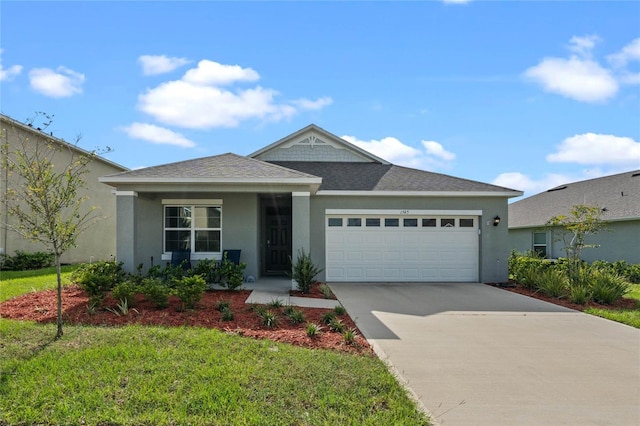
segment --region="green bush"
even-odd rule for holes
[[[613,263],[605,261],[599,260],[594,262],[589,266],[593,269],[597,269],[617,274],[625,278],[628,282],[633,283],[640,283],[640,264],[630,264],[625,261],[617,261]]]
[[[122,262],[106,261],[100,261],[94,263],[84,264],[74,271],[71,276],[71,280],[83,288],[89,296],[90,302],[100,305],[107,293],[126,278],[126,274],[122,268]]]
[[[221,312],[226,308],[230,308],[230,303],[228,300],[224,300],[220,299],[221,300],[217,300],[215,305],[215,309]]]
[[[513,251],[512,251],[508,260],[509,274],[511,279],[527,288],[535,290],[537,287],[537,282],[539,274],[545,270],[553,268],[553,263],[551,260],[542,258],[535,252],[530,252],[523,254]]]
[[[144,278],[142,285],[142,291],[146,299],[153,303],[156,308],[163,309],[167,307],[169,303],[169,298],[171,291],[167,284],[159,278]]]
[[[221,310],[222,316],[222,320],[225,321],[231,321],[234,319],[234,315],[230,308],[228,307],[226,307]]]
[[[288,306],[285,310],[284,312],[287,317],[288,317],[292,324],[299,324],[305,322],[305,315],[303,311],[299,310],[292,306]]]
[[[319,335],[322,329],[323,328],[319,325],[314,323],[308,322],[306,328],[306,335],[311,338],[313,338]]]
[[[581,284],[569,284],[569,296],[572,303],[583,305],[587,303],[587,302],[591,300],[591,292],[588,285]]]
[[[623,277],[618,274],[596,269],[590,271],[590,275],[589,279],[590,283],[590,290],[592,295],[592,299],[598,303],[606,304],[610,304],[622,297],[629,291],[629,286]]]
[[[192,276],[186,276],[174,281],[174,289],[173,293],[179,298],[182,303],[182,309],[193,309],[201,299],[207,287],[207,284],[203,277],[199,275]]]
[[[218,262],[213,259],[204,259],[198,261],[196,265],[193,269],[193,274],[202,276],[205,280],[207,284],[212,284],[220,282],[220,274],[218,268]]]
[[[243,276],[246,266],[245,262],[238,265],[231,261],[225,256],[218,268],[219,280],[219,285],[230,290],[235,290],[243,285]]]
[[[334,295],[331,289],[326,283],[322,283],[319,287],[319,289],[325,299],[330,299],[334,297]]]
[[[134,281],[128,280],[119,283],[115,285],[111,292],[111,293],[115,300],[124,300],[127,302],[127,306],[133,307],[135,303],[135,296],[140,290],[138,285]]]
[[[567,278],[563,273],[553,269],[545,269],[539,274],[537,282],[537,289],[548,297],[561,298],[567,295],[569,283]]]
[[[336,319],[336,315],[334,311],[330,311],[325,313],[324,313],[322,317],[322,322],[325,324],[329,324]]]
[[[341,305],[337,305],[334,307],[334,311],[335,315],[340,316],[347,314],[346,313],[346,309]]]
[[[293,265],[293,272],[292,277],[297,283],[298,289],[304,293],[309,293],[311,287],[314,282],[315,278],[323,270],[314,265],[310,254],[305,253],[304,249],[301,249],[298,253],[297,259]]]
[[[343,333],[345,330],[345,326],[341,319],[333,319],[329,324],[329,328],[332,332]]]
[[[55,258],[53,253],[43,252],[34,252],[30,253],[18,250],[17,250],[13,256],[9,256],[4,254],[0,256],[0,269],[5,270],[17,271],[42,269],[53,265]]]
[[[262,319],[262,323],[265,327],[269,328],[272,328],[276,326],[278,321],[278,317],[276,313],[270,310],[266,310],[259,313],[259,315]]]

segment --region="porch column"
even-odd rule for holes
[[[310,250],[310,192],[292,192],[292,256],[294,263],[297,258],[299,250],[303,249],[308,254]]]
[[[117,231],[116,236],[116,261],[124,263],[123,267],[125,271],[134,272],[136,265],[136,242],[137,220],[136,216],[137,200],[138,194],[134,191],[115,191],[117,212],[116,215]]]

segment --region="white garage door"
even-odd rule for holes
[[[462,282],[478,280],[479,249],[478,216],[468,215],[434,215],[353,214],[326,214],[326,281],[341,282]]]

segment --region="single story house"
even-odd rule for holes
[[[77,247],[68,250],[62,257],[62,262],[67,263],[89,262],[99,260],[109,260],[116,257],[116,243],[113,237],[116,233],[116,204],[111,193],[112,187],[99,182],[101,176],[127,171],[127,168],[98,156],[88,165],[88,172],[84,177],[86,189],[79,191],[79,195],[88,197],[85,204],[96,208],[95,215],[103,218],[77,237]],[[51,144],[60,149],[55,153],[54,167],[62,168],[69,164],[73,155],[89,155],[90,153],[75,145],[56,137],[42,130],[33,124],[25,124],[0,113],[0,144],[9,148],[2,155],[11,155],[27,146],[35,146],[35,144]],[[0,191],[2,202],[0,202],[0,252],[12,257],[18,250],[26,252],[46,251],[50,250],[41,244],[26,239],[11,228],[17,221],[9,215],[6,201],[8,192],[20,185],[19,176],[8,174],[3,157],[0,161]]]
[[[114,187],[117,200],[117,258],[131,271],[138,265],[170,261],[172,250],[190,249],[192,261],[208,258],[220,259],[222,250],[241,249],[241,261],[247,264],[246,275],[257,277],[284,274],[291,271],[290,261],[303,248],[323,270],[319,280],[334,282],[506,281],[508,249],[507,199],[522,195],[519,191],[479,182],[394,165],[312,124],[247,156],[229,153],[104,176],[100,181]]]
[[[549,258],[566,257],[563,242],[554,237],[550,229],[545,229],[545,225],[553,216],[567,215],[574,205],[586,205],[602,208],[602,220],[607,221],[607,229],[587,237],[587,244],[595,244],[600,247],[585,249],[582,253],[582,258],[587,261],[604,260],[612,262],[622,260],[632,263],[640,263],[640,170],[639,170],[561,185],[527,198],[520,200],[509,205],[509,240],[512,249],[521,252],[534,250]]]

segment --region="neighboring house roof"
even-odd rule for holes
[[[503,193],[514,197],[522,194],[518,191],[498,186],[431,172],[388,164],[348,162],[343,163],[319,162],[304,162],[277,161],[272,163],[288,168],[322,177],[322,184],[318,190],[323,191],[369,191],[434,192],[461,192],[484,193]]]
[[[185,183],[200,183],[204,182],[219,183],[285,183],[320,184],[320,178],[309,174],[285,168],[280,166],[230,153],[155,166],[101,177],[100,181],[106,183],[168,183],[172,182]]]
[[[640,219],[640,169],[629,172],[561,185],[509,205],[509,228],[530,227],[541,226],[554,216],[568,214],[573,206],[578,205],[598,206],[603,210],[602,220],[617,220]]]
[[[361,161],[379,163],[389,165],[389,162],[376,156],[369,152],[325,130],[314,124],[311,124],[253,153],[247,157],[262,159],[268,161],[268,152],[282,148],[286,148],[301,142],[301,140],[309,144],[319,143],[321,144],[328,143],[335,147],[341,147],[358,156]]]
[[[72,149],[82,155],[89,156],[94,154],[86,150],[57,137],[54,137],[52,133],[48,134],[39,128],[35,128],[31,125],[23,123],[3,114],[0,114],[0,121],[9,123],[10,125],[33,134],[39,137],[44,138],[60,145],[66,148]],[[120,170],[125,171],[129,170],[128,168],[118,164],[98,155],[95,160],[103,163]]]

